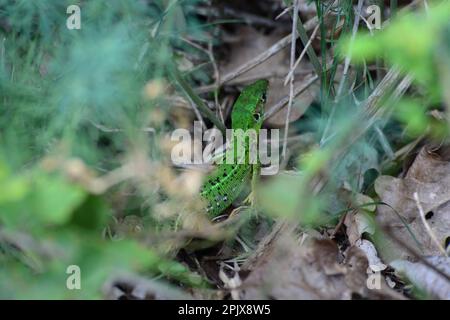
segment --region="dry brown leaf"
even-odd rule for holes
[[[361,239],[361,236],[365,233],[373,235],[375,232],[375,227],[373,221],[370,217],[368,212],[373,212],[376,210],[376,206],[371,204],[375,202],[373,199],[365,195],[358,193],[354,194],[345,189],[340,192],[345,196],[351,199],[349,202],[355,209],[347,214],[344,220],[344,224],[346,227],[346,231],[349,241],[351,245],[355,245],[357,241]]]
[[[344,222],[348,239],[351,245],[355,245],[358,240],[360,240],[362,235],[366,233],[373,235],[375,232],[375,228],[373,224],[373,221],[368,218],[367,213],[359,211],[355,211],[350,213],[346,215]]]
[[[368,261],[365,255],[360,249],[353,247],[348,251],[345,262],[336,245],[333,241],[327,240],[308,239],[301,245],[294,243],[295,239],[284,236],[277,241],[275,247],[255,267],[243,284],[244,291],[242,295],[244,299],[350,299],[355,293],[364,297],[379,298],[393,297],[394,295],[384,282],[380,290],[370,290],[367,286]]]
[[[395,260],[391,264],[399,274],[407,277],[411,282],[431,295],[436,298],[450,300],[450,282],[434,270],[421,263],[414,263],[403,260]],[[450,276],[450,258],[448,257],[433,256],[427,258],[427,261],[446,274]]]
[[[368,261],[369,265],[369,267],[375,272],[381,271],[388,267],[384,264],[382,262],[378,256],[375,246],[369,241],[365,239],[358,239],[360,240],[356,241],[355,246],[356,247],[363,251]]]
[[[375,189],[381,200],[390,206],[378,205],[377,221],[386,226],[390,227],[395,236],[413,248],[418,249],[423,255],[440,255],[439,249],[433,241],[420,218],[420,214],[413,195],[417,192],[428,223],[433,233],[443,247],[450,234],[450,162],[437,154],[430,152],[424,147],[420,152],[406,175],[403,179],[386,176],[379,177],[375,183]],[[378,248],[383,258],[388,262],[398,259],[413,259],[405,249],[390,239],[386,239]],[[420,244],[420,248],[411,235],[405,225],[396,214],[393,209],[401,215]]]
[[[267,96],[266,108],[270,108],[282,99],[289,95],[289,85],[284,86],[284,80],[289,71],[289,46],[254,68],[236,78],[232,83],[240,82],[244,82],[248,79],[269,78],[270,84]],[[239,38],[231,45],[230,56],[226,64],[220,67],[220,71],[222,75],[227,74],[255,57],[269,48],[283,36],[276,33],[266,35],[250,27],[241,27],[238,32]],[[319,89],[317,85],[312,85],[310,88],[300,95],[294,101],[294,105],[291,111],[290,120],[292,122],[300,118],[314,99]],[[310,74],[311,68],[307,62],[302,62],[296,70],[302,74],[295,74],[295,87],[300,86],[305,77]],[[272,126],[281,126],[285,125],[286,109],[285,107],[265,122]]]

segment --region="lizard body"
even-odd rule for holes
[[[206,181],[200,191],[200,195],[207,202],[206,212],[212,217],[220,215],[239,195],[248,181],[252,178],[256,178],[259,173],[260,164],[258,158],[255,164],[250,163],[250,141],[246,139],[244,142],[240,141],[233,144],[234,148],[227,152],[232,152],[233,164],[224,163],[220,164],[214,172],[208,176]],[[257,137],[262,124],[264,106],[268,84],[268,80],[259,80],[254,83],[244,88],[233,107],[231,118],[232,118],[232,129],[236,130],[240,129],[246,131],[251,129],[255,130]],[[238,148],[243,148],[244,152],[241,156],[237,153]]]

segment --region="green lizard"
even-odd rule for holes
[[[252,192],[253,192],[260,167],[259,157],[253,165],[249,160],[250,147],[249,140],[245,139],[243,147],[236,144],[235,142],[233,150],[229,151],[233,153],[233,164],[221,163],[212,174],[208,176],[206,181],[200,190],[200,194],[207,204],[206,210],[209,216],[214,217],[219,215],[238,197],[249,180],[252,179]],[[268,84],[268,80],[259,80],[254,83],[244,88],[234,105],[231,117],[233,130],[241,129],[244,131],[251,129],[255,130],[258,137],[263,120],[264,106]],[[244,152],[238,157],[237,148],[243,148]],[[249,198],[253,204],[252,194]]]

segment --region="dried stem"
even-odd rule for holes
[[[172,65],[169,69],[170,74],[178,84],[182,88],[185,93],[192,101],[205,116],[223,133],[225,133],[226,128],[225,126],[208,107],[202,99],[198,96],[187,82],[182,76],[176,67],[176,66]]]
[[[299,0],[294,0],[294,7],[292,29],[291,37],[292,37],[291,43],[290,62],[290,72],[288,72],[293,74],[290,78],[290,84],[289,95],[288,108],[286,114],[284,136],[283,143],[282,156],[284,159],[286,155],[287,139],[289,128],[289,121],[293,102],[294,96],[294,75],[293,75],[295,68],[295,56],[297,33],[297,24],[298,18]],[[305,47],[306,50],[309,46]]]
[[[284,106],[288,104],[289,100],[289,96],[286,96],[278,102],[267,111],[264,116],[264,119],[268,119],[281,110]],[[317,81],[319,77],[316,74],[305,81],[304,82],[301,86],[295,89],[294,93],[294,97],[298,96],[299,95],[308,89],[313,83]]]
[[[447,258],[447,254],[445,250],[441,245],[437,239],[434,233],[430,227],[426,220],[424,211],[421,205],[417,191],[416,193],[415,191],[413,195],[419,212],[419,213],[421,220],[424,225],[425,229],[433,242],[442,254],[443,255]]]
[[[292,36],[293,35],[289,34],[277,42],[269,48],[254,58],[248,61],[222,77],[221,78],[218,84],[217,83],[210,85],[200,87],[195,90],[198,93],[202,93],[209,92],[216,89],[220,86],[233,80],[245,73],[254,68],[276,54],[290,44],[292,40]],[[308,20],[304,25],[300,26],[302,30],[306,32],[314,29],[317,25],[317,17]],[[306,37],[305,43],[307,43],[309,38]],[[296,31],[300,32],[299,29]]]

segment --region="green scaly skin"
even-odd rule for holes
[[[200,190],[200,194],[207,204],[206,211],[210,217],[215,217],[219,215],[236,200],[250,179],[252,179],[252,189],[260,169],[260,163],[258,158],[255,164],[249,163],[249,141],[246,139],[243,146],[234,145],[233,156],[234,160],[232,164],[221,163],[218,167],[212,174],[208,176],[206,181]],[[254,83],[244,88],[233,107],[232,116],[232,130],[241,129],[245,131],[253,128],[258,136],[263,120],[264,106],[268,84],[268,80],[259,80]],[[237,159],[237,149],[239,147],[244,149],[245,159]]]

